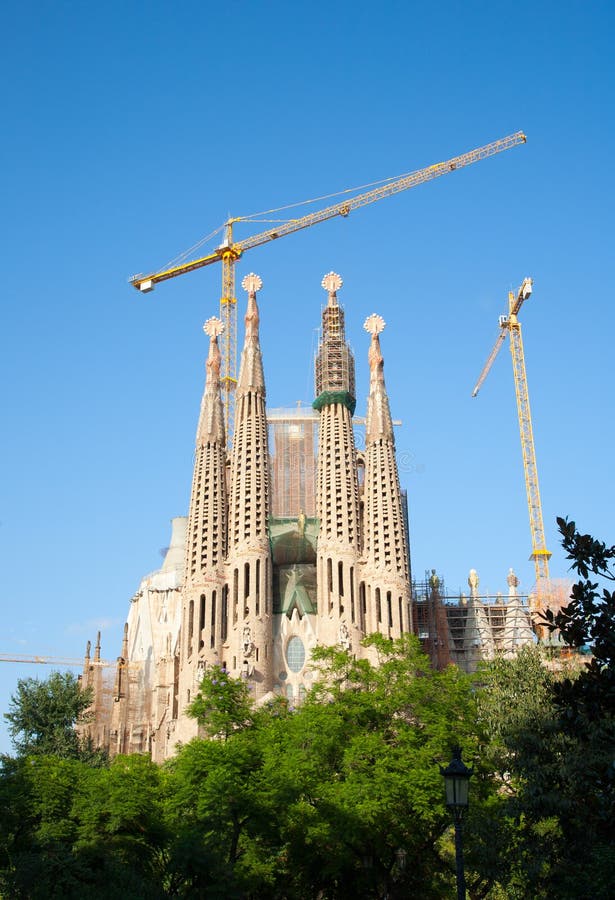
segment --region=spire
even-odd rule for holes
[[[97,633],[97,639],[95,649],[95,653],[94,657],[95,661],[100,661],[101,643],[101,633],[99,630]]]
[[[126,697],[127,685],[127,679],[126,666],[128,659],[128,622],[125,622],[124,629],[121,655],[117,658],[116,667],[116,671],[114,687],[114,698],[116,702]]]
[[[468,654],[470,671],[475,671],[480,660],[493,658],[494,650],[493,634],[484,605],[478,594],[479,582],[479,577],[476,569],[471,569],[469,573],[468,582],[470,589],[470,597],[465,625],[464,638],[464,649]]]
[[[404,515],[395,450],[392,422],[384,379],[383,362],[379,336],[386,324],[380,315],[373,313],[365,321],[364,328],[371,336],[368,358],[370,370],[370,389],[367,409],[365,457],[363,547],[366,564],[366,579],[383,590],[392,580],[396,580],[398,594],[402,599],[399,623],[400,632],[409,630],[407,603],[409,591],[409,559]]]
[[[248,294],[248,304],[245,319],[245,337],[236,392],[235,429],[232,448],[227,571],[230,577],[228,620],[232,629],[233,659],[241,660],[240,667],[246,676],[258,682],[267,690],[271,689],[273,657],[271,557],[268,528],[270,511],[268,428],[265,404],[265,386],[259,337],[259,318],[256,293],[262,286],[261,278],[252,273],[243,279],[242,286]]]
[[[509,599],[517,597],[517,588],[519,584],[519,580],[514,571],[512,567],[510,567],[507,579]]]
[[[368,401],[366,428],[366,442],[381,438],[386,438],[394,444],[393,430],[388,398],[385,386],[383,366],[383,357],[381,351],[379,335],[385,329],[385,323],[381,316],[373,313],[365,320],[364,329],[371,334],[371,342],[368,354],[368,359],[370,370],[370,391]]]
[[[236,548],[246,541],[268,546],[267,528],[270,504],[269,491],[269,462],[268,439],[265,405],[265,386],[259,337],[259,315],[255,293],[262,288],[262,279],[257,275],[251,273],[242,280],[242,286],[248,294],[248,304],[245,319],[246,330],[236,393],[235,424],[231,468],[231,495],[229,529],[229,544]]]
[[[209,351],[206,363],[206,383],[201,405],[201,409],[197,432],[197,448],[205,447],[208,442],[225,445],[224,416],[222,398],[220,388],[220,378],[221,356],[218,344],[218,336],[224,332],[224,326],[220,319],[212,317],[205,322],[203,329],[210,339]]]
[[[316,361],[316,399],[312,405],[319,410],[328,403],[342,402],[353,413],[356,406],[354,357],[345,337],[345,327],[344,312],[337,302],[337,292],[344,283],[338,273],[330,272],[322,280],[321,284],[328,294],[328,302],[322,314],[322,329],[319,351]]]
[[[502,642],[505,657],[513,657],[518,651],[519,647],[533,642],[534,637],[527,609],[523,609],[517,590],[520,581],[511,567],[507,577],[507,582],[509,590],[505,616],[505,624]]]
[[[259,315],[256,294],[262,287],[262,279],[257,275],[251,273],[242,280],[242,287],[248,292],[248,304],[245,319],[245,336],[241,359],[236,393],[236,397],[250,390],[259,392],[265,397],[265,386],[261,352],[259,340]]]
[[[360,524],[357,467],[352,418],[355,406],[354,358],[345,338],[344,314],[337,301],[337,291],[342,285],[342,277],[330,271],[322,280],[322,286],[328,293],[328,302],[322,314],[322,330],[319,351],[316,361],[316,399],[312,406],[320,412],[317,475],[317,516],[320,522],[317,549],[317,601],[321,624],[319,639],[325,643],[341,643],[351,649],[360,638],[357,569],[360,551]]]
[[[206,382],[202,400],[196,440],[195,459],[186,538],[186,559],[185,576],[186,582],[200,582],[205,571],[217,568],[222,562],[226,548],[226,486],[225,473],[226,449],[223,407],[220,386],[221,355],[218,344],[218,338],[225,328],[219,318],[212,317],[205,322],[203,329],[210,339],[206,368]]]

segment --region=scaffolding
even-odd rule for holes
[[[297,518],[301,516],[312,519],[316,514],[316,483],[319,414],[310,408],[298,406],[290,409],[280,408],[268,410],[267,417],[269,428],[269,444],[271,451],[272,517],[277,518]]]
[[[317,397],[326,392],[347,392],[352,398],[356,397],[354,358],[352,352],[345,339],[344,309],[336,303],[327,306],[322,312],[322,331],[320,347],[315,366],[316,393]]]
[[[433,571],[425,573],[424,581],[412,581],[413,629],[435,669],[441,670],[451,663],[468,672],[475,671],[479,663],[499,655],[512,655],[523,645],[534,641],[527,595],[504,596],[501,592],[494,595],[462,594],[448,595],[443,580]]]

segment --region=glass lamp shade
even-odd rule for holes
[[[473,773],[473,769],[468,769],[461,760],[461,751],[458,747],[453,750],[453,758],[447,769],[439,768],[445,782],[446,806],[450,808],[459,809],[464,809],[468,807],[469,799],[469,779]]]

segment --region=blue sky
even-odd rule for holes
[[[143,298],[126,284],[131,273],[156,269],[233,215],[246,214],[418,169],[522,129],[528,144],[246,255],[237,274],[260,273],[262,338],[270,407],[312,401],[311,357],[323,299],[320,278],[332,268],[342,274],[348,333],[357,357],[358,414],[365,410],[368,341],[361,324],[375,310],[389,323],[381,339],[392,411],[404,424],[397,432],[402,484],[409,490],[414,574],[436,566],[451,591],[464,586],[469,568],[477,568],[485,591],[505,590],[505,572],[513,565],[527,591],[534,579],[510,355],[505,347],[477,400],[470,391],[494,342],[509,290],[533,276],[535,292],[521,313],[551,575],[564,578],[568,567],[557,542],[555,515],[570,515],[585,530],[613,543],[612,412],[614,129],[613,4],[554,2],[379,3],[112,3],[26,2],[6,6],[3,14],[1,179],[3,432],[0,501],[3,609],[0,652],[79,657],[99,626],[103,631],[103,656],[116,657],[130,598],[142,576],[158,567],[172,516],[186,513],[206,342],[201,323],[218,310],[220,271],[214,267],[174,280]],[[47,669],[0,663],[0,709],[5,710],[18,677],[49,674]]]

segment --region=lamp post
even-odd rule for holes
[[[456,873],[457,885],[457,900],[466,900],[466,890],[463,857],[462,832],[462,822],[463,814],[468,808],[469,781],[474,769],[468,769],[461,760],[461,747],[454,747],[453,752],[453,758],[446,769],[440,767],[440,773],[445,778],[446,806],[453,813],[455,832]]]

